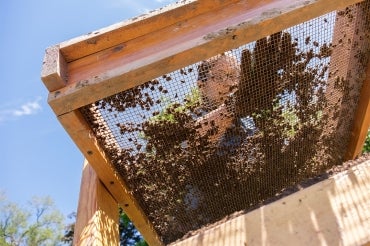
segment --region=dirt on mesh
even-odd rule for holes
[[[104,99],[81,109],[115,168],[129,186],[140,205],[165,243],[170,243],[205,225],[227,219],[237,211],[248,211],[328,176],[330,171],[336,173],[344,157],[343,150],[347,149],[350,131],[362,81],[361,77],[368,61],[369,48],[367,44],[369,33],[358,32],[356,37],[367,45],[356,45],[358,55],[352,59],[357,65],[349,78],[338,74],[339,67],[334,65],[333,57],[342,58],[336,48],[345,45],[352,47],[351,43],[343,44],[340,37],[336,43],[319,42],[309,37],[298,39],[286,30],[256,41],[255,46],[243,47],[235,51],[234,57],[224,54],[198,63],[195,68],[189,67],[147,82],[139,86]],[[179,95],[183,87],[190,86],[190,79],[198,90],[180,99]],[[353,19],[357,8],[351,8],[340,14],[338,18]],[[179,83],[174,94],[170,88],[173,83]],[[127,115],[141,118],[130,123]],[[175,100],[171,103],[166,102],[168,96]],[[234,62],[238,56],[240,62]],[[342,32],[344,38],[348,33]]]

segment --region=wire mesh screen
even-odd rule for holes
[[[117,171],[127,183],[165,243],[173,242],[192,230],[217,221],[237,211],[251,209],[282,192],[286,188],[322,172],[334,165],[341,164],[346,150],[369,53],[369,3],[362,3],[337,12],[332,12],[215,56],[154,79],[136,87],[96,102],[81,109]]]

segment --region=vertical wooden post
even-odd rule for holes
[[[83,170],[81,184],[79,201],[77,215],[77,220],[75,226],[73,245],[119,245],[119,231],[118,226],[119,222],[118,203],[113,198],[99,179],[93,169],[85,159]]]

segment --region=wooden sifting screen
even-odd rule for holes
[[[208,1],[184,1],[120,28],[123,36],[126,27],[137,23],[148,29],[147,33],[104,48],[110,36],[119,35],[112,31],[68,42],[49,49],[44,66],[44,81],[51,91],[49,101],[63,125],[80,148],[106,186],[151,243],[171,243],[193,230],[217,221],[237,211],[248,211],[279,194],[289,187],[323,172],[329,168],[357,155],[364,130],[368,125],[364,110],[368,105],[368,83],[366,79],[370,50],[370,1],[305,1],[233,1],[227,4],[222,1],[216,2],[214,9],[207,12]],[[162,16],[169,15],[169,26],[151,30],[149,20],[157,20]],[[96,50],[86,51],[77,49],[81,44],[94,46]],[[47,73],[51,63],[55,68],[55,61],[59,70]],[[62,86],[50,89],[50,80],[54,86],[56,78]],[[128,33],[134,35],[133,31],[128,28]]]

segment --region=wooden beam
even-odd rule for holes
[[[237,2],[239,0],[230,0],[226,1],[222,0],[184,0],[170,5],[130,19],[92,32],[88,34],[60,43],[61,52],[65,56],[67,63],[100,51],[128,41],[148,33],[154,32],[167,26],[184,21],[198,15],[219,9],[233,2]]]
[[[91,245],[101,246],[108,245],[119,245],[119,220],[118,203],[113,198],[107,189],[100,181],[92,167],[85,161],[83,168],[77,216],[74,232],[74,240],[73,245],[82,245],[80,246]]]
[[[63,88],[67,83],[67,64],[63,56],[60,51],[59,46],[53,46],[46,49],[42,67],[41,78],[47,88],[51,92]]]
[[[171,246],[210,245],[307,245],[370,245],[370,235],[369,231],[370,225],[370,159],[346,171],[332,177],[268,205],[262,207],[246,214],[240,215],[199,232],[184,240],[170,244]]]
[[[343,8],[349,5],[361,1],[353,0],[330,1],[326,0],[306,1],[301,0],[255,1],[239,0],[219,9],[201,14],[150,33],[144,33],[136,38],[79,59],[68,64],[69,80],[66,86],[49,94],[49,103],[58,116],[103,98],[128,89],[169,72],[210,57],[241,45],[250,42],[334,10]]]
[[[147,218],[136,200],[133,196],[129,188],[124,180],[118,176],[108,158],[98,143],[98,141],[91,129],[86,122],[80,112],[77,110],[58,117],[59,120],[72,139],[86,158],[95,171],[101,181],[109,191],[117,202],[121,205],[125,212],[130,218],[136,227],[150,245],[163,245],[153,226]]]
[[[370,61],[366,71],[366,78],[364,82],[362,87],[358,105],[356,111],[353,129],[352,129],[350,141],[346,158],[348,160],[356,158],[362,152],[362,148],[366,139],[367,133],[370,126]]]

